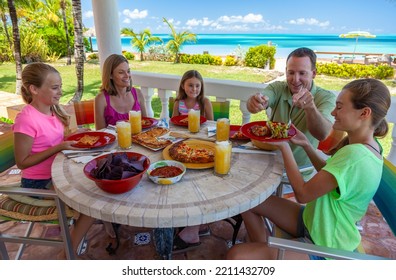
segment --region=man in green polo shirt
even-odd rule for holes
[[[263,90],[262,94],[258,93],[250,97],[247,103],[247,109],[252,113],[257,113],[271,107],[271,115],[268,120],[287,123],[289,120],[289,113],[294,103],[294,107],[291,114],[291,119],[294,126],[305,134],[314,147],[318,146],[319,141],[324,140],[330,133],[332,126],[333,118],[330,113],[334,109],[336,97],[334,93],[316,86],[313,80],[316,75],[316,55],[310,48],[298,48],[289,54],[286,61],[286,81],[279,81],[271,83]],[[299,166],[309,165],[311,164],[307,156],[302,147],[290,144],[295,158]]]

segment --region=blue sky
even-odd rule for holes
[[[197,34],[208,33],[305,33],[337,34],[357,30],[368,31],[375,34],[396,34],[396,0],[340,0],[324,1],[318,0],[314,1],[300,0],[295,1],[285,0],[236,0],[201,0],[197,1],[163,0],[118,0],[120,27],[132,28],[135,32],[139,32],[146,28],[150,29],[152,33],[169,33],[169,29],[162,21],[163,16],[172,22],[177,30],[189,30]],[[82,0],[83,23],[85,27],[90,28],[94,27],[92,7],[91,0]]]

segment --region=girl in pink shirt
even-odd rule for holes
[[[27,104],[17,116],[14,124],[12,128],[14,133],[15,158],[17,166],[22,170],[22,176],[21,183],[22,187],[29,188],[48,189],[52,187],[51,180],[51,166],[57,153],[66,149],[78,149],[71,146],[77,141],[63,141],[64,135],[64,127],[68,125],[69,117],[59,104],[60,99],[62,95],[62,80],[58,71],[52,66],[40,62],[28,64],[23,70],[22,75],[22,95],[23,99]],[[94,221],[91,217],[80,214],[78,219],[71,234],[73,248],[75,252],[80,241],[86,233]]]
[[[174,104],[172,116],[187,115],[189,109],[200,110],[200,114],[209,120],[214,120],[212,105],[210,101],[204,94],[204,84],[203,79],[201,75],[198,71],[194,70],[190,70],[185,72],[180,82],[179,91]]]

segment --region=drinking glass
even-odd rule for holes
[[[131,126],[129,122],[125,121],[118,121],[116,124],[117,135],[118,143],[120,149],[130,149],[132,145],[131,130]]]
[[[131,128],[131,132],[133,136],[134,135],[140,133],[142,130],[141,113],[141,111],[129,111],[129,120]]]
[[[232,145],[230,141],[216,141],[215,146],[215,151],[214,162],[215,160],[214,171],[215,175],[220,176],[224,176],[228,174],[230,170],[231,164]]]
[[[229,139],[230,127],[230,120],[226,118],[221,118],[217,120],[216,127],[216,140],[219,141],[226,141]]]
[[[198,133],[200,129],[200,111],[198,110],[190,109],[188,113],[188,130],[192,133]]]

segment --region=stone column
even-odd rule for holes
[[[122,53],[119,20],[117,0],[92,0],[92,5],[94,16],[94,21],[98,50],[99,54],[99,58],[101,69],[106,58],[110,55],[115,53],[120,54]]]

